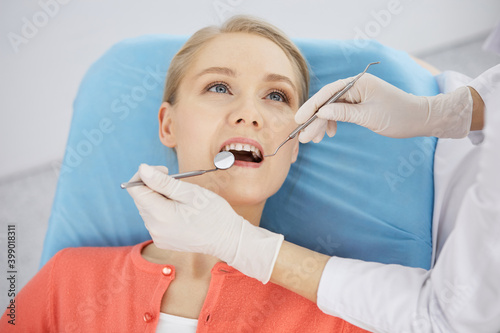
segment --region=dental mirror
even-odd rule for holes
[[[235,156],[231,152],[227,151],[222,151],[217,154],[214,158],[214,164],[217,169],[224,170],[228,169],[234,164],[235,160]]]
[[[228,169],[233,165],[235,161],[235,157],[231,152],[227,151],[222,151],[217,154],[214,158],[214,163],[215,169],[193,171],[171,175],[171,177],[177,179],[190,177],[204,174],[205,173],[214,171],[219,170],[224,170]],[[128,188],[130,187],[144,185],[143,181],[133,181],[135,182],[122,183],[121,186],[122,189]]]

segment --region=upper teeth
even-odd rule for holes
[[[259,149],[252,145],[248,144],[237,143],[233,143],[228,145],[227,145],[221,150],[227,151],[231,150],[252,152],[254,155],[260,157],[258,158],[262,158],[262,155]]]

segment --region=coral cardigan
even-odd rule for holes
[[[146,261],[140,254],[149,241],[132,247],[70,248],[58,252],[17,295],[15,302],[16,308],[15,326],[8,323],[9,309],[5,312],[0,323],[0,332],[155,332],[158,321],[162,297],[175,276],[175,266],[157,264]],[[224,263],[218,263],[213,267],[209,290],[198,319],[197,332],[367,332],[340,319],[322,313],[314,303],[279,286],[269,283],[265,285],[254,279],[248,277]]]

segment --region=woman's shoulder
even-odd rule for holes
[[[88,257],[94,257],[98,256],[100,257],[113,256],[128,253],[135,247],[133,246],[106,246],[100,247],[87,246],[83,247],[71,247],[65,248],[57,252],[55,256],[59,258],[59,260],[63,258]]]
[[[135,248],[140,244],[133,246],[105,247],[71,247],[60,250],[54,256],[47,264],[51,264],[55,270],[68,270],[69,267],[72,270],[93,268],[94,269],[100,266],[110,267],[114,264],[120,265],[130,257]]]

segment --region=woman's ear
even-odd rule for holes
[[[167,102],[163,102],[160,107],[158,116],[159,122],[159,133],[160,141],[166,146],[172,148],[176,147],[176,142],[175,133],[173,129],[173,120],[172,116],[173,108],[171,104]]]
[[[292,158],[291,163],[293,164],[297,160],[299,149],[299,141],[297,138],[294,142],[294,145],[292,153]]]

